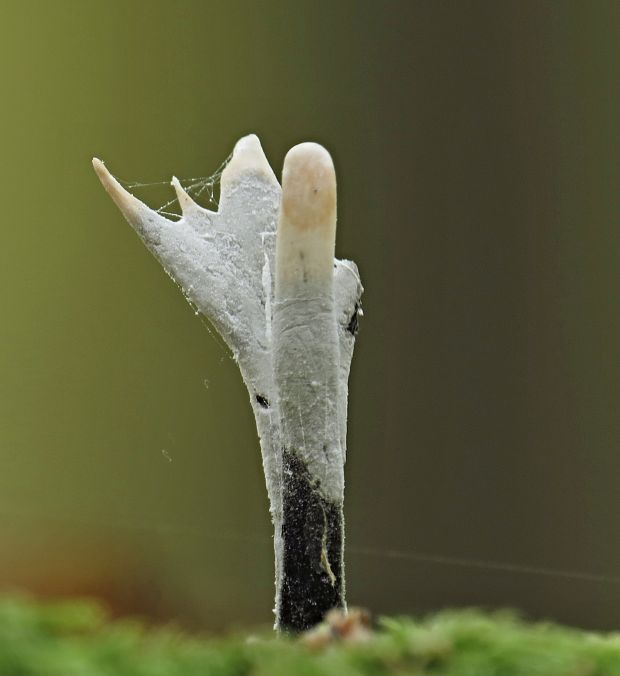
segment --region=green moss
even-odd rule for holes
[[[90,602],[37,604],[22,598],[8,598],[0,601],[0,675],[5,676],[203,676],[211,674],[219,676],[342,676],[396,674],[453,676],[620,676],[620,635],[598,635],[550,624],[528,624],[509,612],[488,614],[478,611],[446,611],[421,619],[383,619],[370,639],[360,643],[333,642],[320,649],[313,649],[294,639],[278,639],[269,633],[255,638],[197,639],[173,629],[148,629],[136,622],[109,620],[98,606]]]

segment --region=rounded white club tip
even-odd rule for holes
[[[255,134],[250,134],[242,138],[236,143],[231,160],[226,166],[222,174],[221,181],[222,190],[225,190],[228,185],[237,180],[243,175],[249,173],[258,175],[276,184],[277,184],[277,179],[264,153],[259,140]]]
[[[317,143],[307,142],[295,146],[289,150],[284,161],[282,177],[282,202],[281,225],[304,231],[311,229],[323,229],[329,232],[335,229],[336,217],[336,180],[333,162],[329,152]]]
[[[308,282],[330,285],[333,275],[336,222],[336,181],[334,167],[330,154],[321,146],[315,143],[303,143],[292,148],[285,157],[282,176],[282,200],[276,238],[276,293],[288,293],[292,287],[310,289]],[[317,293],[314,285],[310,292]]]

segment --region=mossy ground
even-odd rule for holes
[[[39,604],[20,598],[6,598],[0,601],[0,676],[203,676],[212,674],[220,676],[287,676],[396,674],[458,676],[620,676],[620,635],[597,635],[550,624],[529,624],[506,612],[488,614],[480,611],[446,611],[420,619],[405,618],[381,620],[369,639],[358,643],[334,641],[319,649],[313,649],[296,639],[275,637],[270,634],[209,639],[190,637],[174,629],[147,629],[139,623],[130,621],[110,621],[100,607],[90,602]]]

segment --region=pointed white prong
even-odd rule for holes
[[[197,206],[196,204],[183,188],[180,183],[176,176],[173,176],[171,182],[176,194],[180,207],[183,212],[187,211]]]
[[[221,177],[221,190],[222,200],[226,199],[226,194],[234,183],[238,182],[241,177],[248,174],[253,174],[275,185],[279,185],[276,177],[263,151],[258,138],[254,133],[241,138],[236,144],[231,159],[224,170]]]
[[[201,208],[189,195],[183,188],[177,178],[173,176],[171,184],[174,188],[180,206],[184,216],[197,211],[208,211]]]
[[[137,231],[143,232],[146,228],[147,223],[164,222],[169,223],[166,219],[125,190],[115,178],[109,172],[102,161],[94,157],[92,163],[95,171],[105,189],[126,219]]]

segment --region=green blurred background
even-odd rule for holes
[[[319,140],[334,154],[339,179],[338,256],[356,259],[363,276],[365,313],[352,370],[347,478],[348,592],[350,602],[386,614],[460,605],[516,606],[531,614],[595,628],[620,625],[620,489],[619,236],[620,2],[331,1],[3,1],[0,20],[2,241],[0,252],[0,589],[26,588],[38,595],[96,594],[118,611],[210,629],[271,623],[273,588],[271,528],[252,414],[236,366],[117,212],[93,174],[89,160],[96,154],[121,178],[148,182],[212,174],[242,135],[256,131],[278,175],[286,149],[302,140]],[[157,207],[172,195],[166,190],[138,195]],[[539,572],[492,568],[482,561],[541,568]],[[604,576],[590,579],[550,571],[571,571]]]

